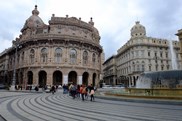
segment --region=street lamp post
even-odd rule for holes
[[[17,59],[17,51],[18,45],[16,43],[15,48],[16,48],[15,53],[15,60],[13,72],[13,77],[12,81],[11,90],[15,90],[16,82],[16,73]]]

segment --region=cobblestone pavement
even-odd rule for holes
[[[50,93],[32,93],[12,92],[8,92],[4,91],[0,93],[0,115],[8,121],[182,121],[182,105],[153,104],[143,103],[131,102],[119,101],[100,99],[96,98],[94,102],[91,102],[89,99],[83,102],[80,98],[73,99],[66,94],[62,94],[62,92],[56,92],[54,95]],[[4,120],[0,118],[0,121]]]

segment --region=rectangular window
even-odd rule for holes
[[[157,52],[155,52],[155,58],[157,56]]]
[[[142,71],[145,71],[145,67],[146,66],[142,65]]]
[[[166,51],[166,58],[168,58],[168,53]]]
[[[156,71],[158,71],[158,65],[156,65]]]
[[[161,51],[160,56],[161,58],[163,55]]]
[[[148,52],[148,56],[150,57],[150,52]]]
[[[164,70],[164,68],[165,67],[161,66],[161,70]]]
[[[141,66],[137,65],[137,71],[140,71],[140,67]]]
[[[151,71],[151,66],[149,66],[149,71]]]

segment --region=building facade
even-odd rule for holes
[[[139,21],[137,21],[135,25],[131,28],[131,37],[122,47],[118,49],[117,54],[115,58],[116,62],[116,72],[117,78],[115,79],[115,83],[118,84],[123,84],[128,87],[132,87],[136,86],[136,82],[139,76],[142,72],[147,72],[167,70],[177,69],[181,69],[182,67],[180,53],[180,43],[177,41],[175,41],[164,39],[155,38],[146,36],[146,32],[145,27],[141,25]],[[172,46],[170,46],[170,41],[172,44]]]
[[[0,72],[3,83],[13,84],[14,79],[16,84],[24,86],[31,85],[38,85],[42,87],[46,85],[60,85],[72,83],[79,84],[83,84],[87,85],[91,83],[94,85],[97,85],[100,79],[101,65],[101,60],[102,48],[100,45],[100,36],[98,30],[94,27],[94,23],[91,18],[88,23],[81,20],[81,18],[77,19],[76,17],[69,17],[68,15],[65,17],[57,17],[53,14],[47,26],[39,16],[39,12],[36,5],[35,8],[32,12],[32,14],[26,21],[22,29],[21,30],[22,34],[12,42],[13,46],[1,53],[0,58]]]
[[[178,30],[178,33],[176,35],[178,36],[180,44],[180,54],[182,59],[182,29]],[[181,63],[182,65],[182,62]]]
[[[107,85],[116,85],[117,83],[117,81],[115,81],[117,78],[117,74],[116,76],[117,72],[116,68],[117,70],[116,65],[116,56],[114,55],[112,56],[106,60],[103,64],[103,74],[104,72],[103,79],[103,83],[105,83]]]

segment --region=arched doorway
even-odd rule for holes
[[[44,71],[40,71],[39,74],[39,86],[40,88],[45,87],[47,80],[47,73]]]
[[[23,72],[21,70],[20,75],[20,83],[22,86],[23,82]]]
[[[82,84],[86,85],[87,87],[88,85],[88,79],[89,75],[88,72],[84,72],[82,76]]]
[[[70,73],[69,71],[68,78],[68,84],[75,83],[73,84],[77,84],[77,73],[75,71],[71,71]]]
[[[33,83],[33,72],[32,71],[28,71],[27,75],[28,77],[28,82],[27,83],[28,85],[32,85]]]
[[[62,85],[62,79],[63,75],[62,77],[62,72],[58,71],[55,71],[53,74],[53,85]]]
[[[95,86],[96,82],[95,84],[96,80],[96,73],[94,73],[93,76],[92,80],[93,78],[92,83],[92,85]]]

